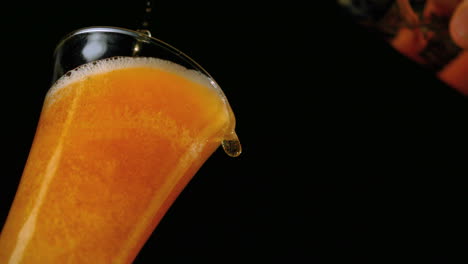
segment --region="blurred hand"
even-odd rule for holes
[[[466,95],[468,95],[468,0],[428,0],[424,12],[424,16],[429,17],[433,14],[439,16],[450,17],[449,32],[454,43],[465,50],[461,52],[458,56],[438,72],[438,76],[444,81]],[[426,46],[428,42],[427,34],[425,37],[419,28],[402,28],[391,43],[396,49],[410,58],[416,61],[424,64],[424,60],[420,57],[420,53]],[[401,7],[408,5],[408,0],[398,0]],[[409,8],[402,8],[405,13],[409,13],[414,12]],[[411,17],[411,14],[406,14],[407,17]]]
[[[452,3],[446,3],[448,9],[453,11],[453,15],[451,19],[450,26],[450,33],[454,42],[458,45],[463,48],[468,48],[468,1],[453,1],[432,0],[438,2],[454,2]]]

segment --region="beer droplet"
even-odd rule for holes
[[[138,29],[137,31],[149,37],[150,37],[152,36],[150,30],[146,29]]]
[[[226,154],[232,157],[236,157],[240,155],[242,151],[242,148],[240,142],[236,133],[235,132],[231,132],[222,142],[222,146]]]
[[[148,29],[150,24],[151,16],[151,15],[153,11],[153,1],[151,0],[147,0],[146,2],[145,11],[142,18],[141,27],[144,29]]]

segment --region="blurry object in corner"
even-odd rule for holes
[[[453,43],[449,33],[449,20],[450,16],[441,12],[437,12],[428,4],[426,0],[337,0],[337,3],[356,21],[373,32],[380,35],[395,48],[408,57],[430,69],[436,71],[440,71],[460,53],[461,49]]]

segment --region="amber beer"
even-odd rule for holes
[[[87,64],[59,79],[47,94],[31,151],[16,196],[0,238],[0,264],[35,263],[131,263],[169,207],[206,159],[210,156],[233,126],[233,115],[228,104],[206,76],[168,61],[151,58],[118,57]]]

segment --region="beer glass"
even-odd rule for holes
[[[149,32],[110,27],[93,27],[76,30],[64,38],[56,47],[53,83],[46,96],[33,143],[16,195],[0,237],[0,263],[10,264],[29,263],[131,263],[170,206],[207,158],[221,145],[229,156],[237,156],[241,153],[240,143],[234,130],[235,119],[225,95],[210,75],[197,63],[175,48],[150,36]]]

